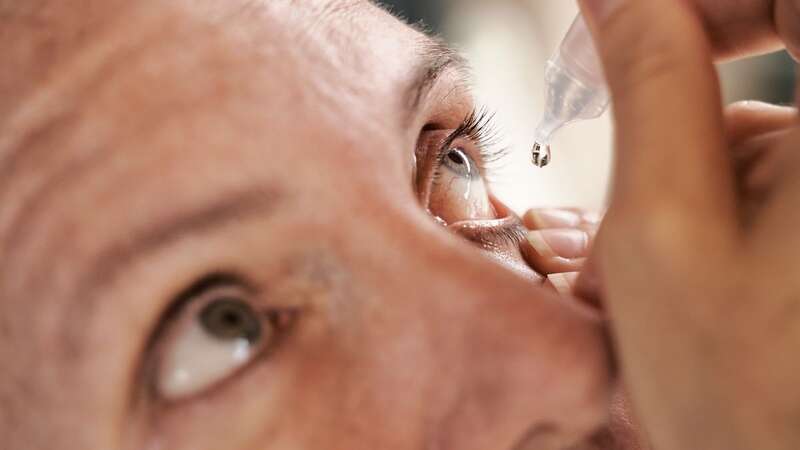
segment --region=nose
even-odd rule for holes
[[[392,241],[404,258],[393,261],[387,292],[404,293],[402,302],[388,306],[384,334],[414,341],[415,354],[408,361],[423,361],[428,365],[414,377],[414,385],[428,386],[425,400],[434,425],[427,437],[432,448],[450,449],[525,448],[530,444],[542,449],[554,445],[570,445],[589,435],[606,420],[612,376],[604,325],[594,311],[562,299],[535,280],[512,271],[462,240],[429,235],[437,231],[422,227],[419,235],[407,234],[414,242]]]

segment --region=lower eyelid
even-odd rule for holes
[[[281,347],[296,325],[300,315],[300,309],[287,309],[285,310],[274,310],[260,311],[256,314],[272,327],[269,338],[262,340],[259,344],[254,346],[246,361],[224,374],[220,375],[218,380],[209,382],[206,386],[186,394],[172,395],[166,395],[160,388],[156,380],[164,362],[160,361],[164,355],[159,355],[159,360],[153,367],[154,371],[150,375],[154,381],[151,385],[153,389],[153,396],[171,405],[206,397],[222,390],[230,384],[235,382],[252,368],[271,356]]]
[[[515,216],[511,216],[498,219],[475,221],[466,221],[454,223],[448,226],[448,229],[483,247],[492,247],[505,244],[517,245],[525,240],[524,229],[519,219]]]
[[[432,193],[430,197],[429,209],[434,214],[449,223],[453,223],[465,220],[486,220],[495,219],[497,216],[488,191],[482,178],[465,177],[461,174],[456,174],[448,168],[443,168],[433,183]]]
[[[207,391],[213,391],[227,383],[229,379],[235,379],[250,366],[272,353],[293,326],[299,315],[299,309],[293,307],[281,308],[271,307],[267,308],[257,304],[261,295],[248,284],[243,283],[237,278],[225,275],[209,275],[195,283],[175,300],[162,318],[157,329],[150,338],[150,343],[145,353],[145,361],[141,375],[155,398],[172,403],[202,395]],[[169,389],[165,392],[162,384],[171,370],[164,364],[180,364],[173,367],[177,370],[187,363],[190,368],[195,366],[191,359],[170,360],[177,357],[174,353],[182,346],[190,352],[185,355],[191,355],[191,348],[199,343],[202,348],[202,342],[186,341],[187,332],[199,326],[199,315],[209,302],[232,298],[249,304],[255,317],[259,318],[262,330],[270,331],[250,347],[244,360],[238,363],[231,361],[228,369],[216,374],[210,373],[208,382],[198,381],[199,388],[187,388]],[[209,335],[208,339],[216,339]],[[197,351],[205,351],[201,348]]]

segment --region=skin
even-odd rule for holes
[[[603,322],[597,310],[557,294],[566,276],[545,284],[544,274],[577,271],[588,248],[588,237],[576,249],[552,244],[553,254],[539,254],[526,243],[523,223],[492,197],[492,213],[498,220],[463,219],[444,227],[434,219],[434,206],[458,215],[457,204],[426,204],[431,175],[422,169],[435,141],[459,126],[474,106],[458,67],[448,67],[420,96],[406,95],[437,45],[381,10],[363,1],[185,2],[125,2],[90,0],[78,11],[62,2],[0,2],[0,53],[5,69],[0,78],[0,351],[6,364],[0,374],[0,431],[5,449],[34,449],[432,449],[593,448],[606,422],[614,381]],[[187,321],[192,324],[195,298],[176,300],[201,278],[225,273],[253,308],[285,318],[268,350],[218,382],[187,397],[167,398],[159,388],[159,372]],[[570,211],[566,221],[535,225],[536,212],[526,219],[531,228],[592,230],[596,221]]]
[[[798,271],[797,204],[800,195],[798,147],[800,143],[797,109],[750,103],[723,113],[713,61],[732,52],[735,57],[782,45],[798,56],[798,2],[789,0],[728,2],[733,6],[723,7],[720,2],[608,1],[582,0],[582,5],[598,42],[615,105],[618,156],[612,200],[586,275],[578,283],[597,294],[610,316],[622,374],[628,383],[631,401],[645,432],[656,449],[797,449],[800,445],[800,397],[796,388],[797,358],[793,358],[800,335]],[[676,161],[680,162],[679,170],[664,170]],[[739,15],[740,3],[751,16]],[[721,33],[732,22],[738,26]]]
[[[471,448],[646,448],[642,435],[665,429],[653,437],[695,444],[699,439],[669,407],[686,392],[668,396],[640,380],[675,384],[669,367],[636,366],[643,351],[630,343],[655,341],[625,328],[636,314],[621,314],[616,298],[635,281],[601,271],[583,278],[585,297],[599,299],[621,325],[614,329],[623,363],[643,425],[638,427],[623,394],[616,393],[607,417],[613,382],[601,313],[554,294],[571,290],[593,237],[597,219],[572,210],[528,212],[522,223],[549,243],[547,252],[522,240],[523,225],[494,198],[492,211],[501,221],[466,220],[441,227],[426,209],[460,213],[446,194],[430,205],[425,175],[414,177],[413,153],[422,167],[431,148],[422,146],[458,126],[474,106],[458,70],[447,70],[410,113],[406,88],[431,46],[422,36],[365,2],[173,3],[141,2],[135,6],[98,0],[78,10],[53,2],[0,3],[0,54],[9,70],[0,72],[0,256],[0,352],[9,363],[0,374],[0,434],[8,448],[120,449]],[[221,271],[237,274],[236,281],[255,289],[242,296],[261,309],[296,313],[279,341],[254,361],[188,398],[166,399],[157,387],[161,364],[196,309],[170,306],[201,277]],[[721,127],[744,188],[742,204],[758,209],[790,151],[777,151],[797,113],[755,104],[732,108]],[[773,48],[793,32],[784,21],[791,2],[698,2],[714,57],[730,57]],[[642,231],[621,223],[618,200],[607,229],[631,232],[603,239],[596,256]],[[739,420],[744,441],[767,449],[763,422]],[[792,410],[792,400],[778,395],[744,400],[780,415]],[[616,267],[627,267],[642,254],[616,254]],[[719,405],[709,401],[711,417],[727,418]],[[702,432],[733,429],[723,420]],[[707,369],[702,360],[672,367]],[[630,25],[659,22],[639,16]],[[672,282],[661,272],[649,282]],[[792,437],[772,428],[769,437]],[[766,366],[780,376],[786,367]]]

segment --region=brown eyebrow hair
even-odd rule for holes
[[[181,211],[166,219],[156,223],[150,227],[122,240],[119,244],[110,248],[98,257],[90,266],[94,268],[80,285],[89,286],[106,283],[124,267],[154,251],[163,248],[180,239],[223,226],[232,222],[239,222],[253,216],[263,216],[274,211],[278,203],[284,197],[275,190],[256,187],[227,195],[199,208]]]
[[[240,223],[252,217],[262,218],[274,212],[285,198],[278,190],[254,187],[222,196],[203,206],[180,210],[168,217],[152,224],[130,236],[125,236],[95,258],[87,265],[88,269],[80,278],[70,297],[85,298],[82,302],[68,302],[76,306],[68,310],[69,317],[64,317],[64,322],[67,326],[63,329],[65,351],[75,353],[81,338],[82,327],[74,328],[68,324],[80,324],[83,320],[72,320],[91,316],[98,298],[97,292],[112,283],[126,268],[147,257],[154,252],[166,248],[187,236],[200,235],[213,230],[219,230],[232,223]]]
[[[404,96],[406,112],[406,123],[408,123],[419,108],[422,101],[434,86],[441,76],[451,70],[456,72],[463,81],[469,77],[469,67],[465,58],[442,39],[438,37],[423,36],[420,40],[421,50],[421,57],[414,72],[416,72],[406,90]]]

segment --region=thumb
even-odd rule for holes
[[[611,93],[616,127],[616,165],[611,201],[617,217],[622,210],[631,218],[654,212],[664,212],[683,221],[703,220],[707,228],[709,216],[727,222],[734,217],[733,179],[726,151],[719,83],[712,59],[711,47],[700,20],[687,5],[685,0],[580,0],[581,7],[595,37]],[[695,229],[691,226],[682,227],[683,231]]]
[[[599,233],[588,274],[599,271],[602,278],[601,289],[622,368],[633,399],[653,442],[657,448],[687,448],[685,439],[693,438],[692,423],[685,423],[686,400],[698,391],[697,372],[684,369],[697,366],[699,351],[685,317],[702,317],[698,312],[723,298],[711,284],[720,261],[731,262],[737,229],[733,167],[726,146],[725,131],[719,87],[709,42],[700,21],[684,0],[581,0],[581,6],[597,43],[614,106],[616,157],[610,207]],[[676,330],[681,330],[681,337],[675,340]]]

